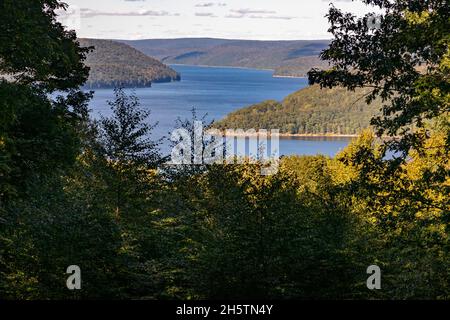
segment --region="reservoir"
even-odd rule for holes
[[[150,123],[158,123],[153,132],[152,138],[157,139],[166,137],[161,147],[164,154],[170,153],[169,143],[170,133],[173,129],[177,118],[186,119],[191,119],[191,109],[195,108],[199,117],[206,115],[206,121],[219,120],[231,112],[244,107],[270,99],[280,101],[290,94],[308,85],[307,78],[274,78],[271,70],[260,70],[240,68],[208,67],[173,65],[171,67],[181,74],[182,81],[169,83],[154,83],[151,88],[142,88],[134,89],[135,94],[140,100],[142,108],[150,110],[151,114],[149,118]],[[349,143],[350,138],[344,137],[289,137],[280,140],[280,155],[312,155],[321,154],[333,156]],[[108,116],[112,113],[106,101],[113,99],[113,89],[97,89],[90,105],[94,117],[101,115]]]

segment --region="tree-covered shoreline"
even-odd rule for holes
[[[125,44],[118,42],[109,40],[89,39],[78,39],[82,47],[93,48],[87,55],[85,62],[90,69],[90,74],[88,79],[84,86],[89,89],[124,87],[141,88],[146,87],[150,87],[152,83],[179,81],[181,77],[177,72],[155,59],[147,56],[133,48]]]
[[[344,88],[322,89],[317,86],[311,86],[293,93],[280,102],[270,100],[232,112],[223,119],[214,124],[214,128],[222,129],[229,128],[256,129],[278,129],[281,135],[304,136],[314,135],[321,136],[355,136],[369,126],[371,118],[379,113],[381,108],[381,100],[376,100],[369,106],[364,102],[364,97],[368,90],[358,90],[354,92],[349,92]]]

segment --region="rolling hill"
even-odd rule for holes
[[[349,92],[344,88],[322,89],[318,86],[314,85],[298,91],[288,96],[281,102],[270,100],[238,110],[229,114],[226,118],[214,124],[215,128],[223,129],[227,128],[232,129],[280,129],[281,134],[307,134],[330,135],[352,135],[357,134],[363,129],[368,127],[371,117],[377,114],[381,107],[381,101],[377,100],[370,105],[366,104],[363,97],[369,91],[365,89],[358,89],[354,92]]]
[[[304,76],[313,67],[326,67],[326,64],[318,59],[319,53],[330,45],[328,40],[270,41],[242,40],[235,40],[204,38],[186,38],[182,39],[160,39],[138,40],[119,40],[148,55],[156,58],[167,64],[179,64],[217,66],[244,67],[262,69],[274,69],[277,76]]]
[[[81,46],[86,47],[94,46],[95,50],[87,55],[86,63],[90,68],[90,75],[86,85],[89,88],[108,88],[121,85],[125,87],[150,87],[152,82],[167,82],[180,80],[180,75],[175,71],[159,61],[123,43],[109,40],[85,39],[79,39]]]
[[[328,62],[322,60],[317,56],[306,56],[304,57],[300,57],[290,60],[286,62],[281,66],[276,68],[274,72],[274,76],[285,77],[303,77],[307,76],[308,70],[309,72],[312,68],[325,69],[329,68]]]

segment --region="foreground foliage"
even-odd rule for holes
[[[107,298],[141,299],[268,298],[300,299],[323,298],[348,299],[450,299],[450,256],[449,243],[450,195],[449,118],[443,111],[414,130],[422,143],[408,145],[406,157],[386,161],[384,147],[371,131],[365,131],[335,158],[321,157],[283,157],[278,174],[261,177],[259,165],[252,164],[202,166],[198,168],[168,168],[158,151],[158,141],[151,141],[151,116],[141,108],[137,98],[118,88],[115,100],[110,103],[113,116],[97,122],[89,120],[87,106],[89,95],[77,90],[87,79],[88,71],[83,63],[86,51],[79,46],[74,33],[65,31],[55,20],[54,10],[63,6],[57,1],[4,0],[0,6],[2,29],[24,37],[25,42],[14,41],[15,51],[0,40],[0,74],[8,73],[14,80],[0,80],[0,299],[84,299]],[[66,267],[77,264],[82,270],[82,290],[71,291],[66,288]],[[382,290],[371,291],[366,288],[367,266],[377,264],[382,269]],[[437,98],[449,93],[439,84]],[[192,123],[180,121],[181,128],[190,128]],[[441,11],[440,1],[430,1]]]
[[[428,298],[449,299],[450,260],[449,249],[449,177],[439,181],[429,181],[429,171],[450,166],[448,153],[431,148],[423,155],[412,152],[410,161],[386,180],[385,176],[390,167],[382,165],[380,148],[372,132],[365,132],[334,159],[322,156],[283,158],[278,174],[271,176],[261,176],[258,164],[213,165],[193,175],[158,172],[151,170],[159,158],[132,167],[127,159],[118,157],[113,161],[102,156],[101,148],[86,150],[72,170],[65,175],[42,179],[34,178],[25,194],[3,207],[1,230],[3,244],[1,254],[2,272],[0,292],[3,298],[39,299],[46,298],[91,298],[110,297],[150,299],[251,298]],[[73,293],[65,288],[65,267],[74,264],[79,265],[83,272],[83,290]],[[366,268],[373,263],[379,265],[383,271],[382,290],[373,292],[366,288]],[[436,147],[443,142],[444,132],[438,130],[426,143]],[[371,170],[356,161],[362,156],[371,161]],[[115,144],[123,146],[127,139],[107,144],[112,149]],[[102,145],[102,139],[96,139],[93,144]],[[142,144],[132,142],[126,149]]]

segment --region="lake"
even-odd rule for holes
[[[134,90],[141,103],[142,107],[151,111],[150,122],[158,122],[158,126],[153,131],[153,138],[169,137],[178,116],[182,119],[191,118],[191,110],[195,107],[199,116],[206,114],[208,120],[219,120],[234,110],[270,99],[280,101],[290,94],[308,85],[306,78],[272,78],[272,71],[237,68],[211,67],[172,65],[171,67],[181,74],[182,81],[169,83],[156,83],[150,88],[139,88]],[[321,154],[333,156],[350,142],[349,138],[308,137],[282,138],[280,144],[280,155],[310,155]],[[113,89],[97,89],[90,104],[94,117],[101,115],[107,116],[111,114],[107,101],[113,99]],[[163,153],[169,153],[168,141],[162,147]]]

